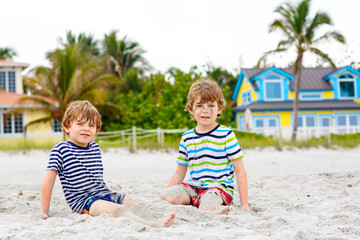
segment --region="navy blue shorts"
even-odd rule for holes
[[[117,193],[109,193],[102,196],[92,197],[88,200],[84,207],[83,212],[85,214],[89,214],[90,208],[93,203],[98,200],[103,200],[119,204],[122,204],[125,196],[125,194]]]

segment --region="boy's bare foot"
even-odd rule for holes
[[[149,226],[157,228],[164,227],[169,227],[173,222],[175,218],[176,214],[177,213],[174,212],[170,213],[167,217],[163,218],[162,218],[149,224]]]
[[[228,214],[230,210],[229,206],[223,206],[221,207],[217,209],[216,208],[216,213],[220,215],[225,215],[223,214],[227,215]]]

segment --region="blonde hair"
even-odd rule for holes
[[[223,110],[225,106],[225,100],[222,92],[220,88],[216,82],[209,79],[203,78],[193,83],[189,91],[187,98],[186,108],[185,111],[193,110],[192,108],[197,97],[200,96],[200,103],[215,102],[217,102],[218,108],[221,111]],[[217,118],[220,118],[221,114],[221,113],[222,112],[217,114]],[[193,116],[192,115],[190,119],[195,120]]]
[[[66,110],[62,121],[63,131],[67,134],[69,134],[64,131],[64,127],[69,128],[74,121],[80,120],[85,122],[90,121],[90,122],[95,124],[96,126],[96,131],[98,132],[101,128],[102,124],[101,120],[101,116],[98,111],[89,101],[85,100],[83,101],[74,101],[69,104],[68,105]]]

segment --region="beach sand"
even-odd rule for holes
[[[331,150],[326,149],[291,150],[277,151],[273,149],[255,150],[245,150],[244,162],[247,172],[249,184],[249,201],[252,212],[241,211],[239,198],[237,189],[228,215],[215,215],[211,212],[201,211],[191,206],[175,206],[161,200],[159,198],[176,166],[176,151],[140,151],[132,155],[125,149],[110,149],[103,153],[104,178],[108,186],[113,190],[133,195],[144,201],[132,208],[133,212],[149,220],[165,216],[172,211],[178,213],[174,222],[169,228],[158,229],[145,226],[123,218],[113,218],[109,215],[104,214],[98,217],[92,217],[71,212],[64,198],[58,177],[53,192],[49,219],[43,220],[33,215],[40,211],[40,189],[48,159],[48,151],[8,152],[0,152],[1,167],[0,172],[0,239],[204,239],[208,240],[215,239],[360,239],[360,148]]]

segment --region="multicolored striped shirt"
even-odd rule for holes
[[[190,172],[190,176],[188,183],[196,187],[203,188],[220,187],[231,196],[233,196],[234,186],[234,169],[232,163],[232,161],[243,157],[244,155],[232,130],[222,125],[218,124],[214,129],[207,133],[202,134],[197,133],[195,129],[187,131],[183,134],[181,139],[177,161],[178,164],[188,166]]]
[[[101,157],[101,152],[98,144],[94,142],[89,143],[87,147],[81,147],[76,145],[69,141],[65,142],[59,142],[52,148],[47,168],[48,170],[53,169],[57,171],[67,203],[74,212],[82,213],[85,203],[92,197],[101,196],[110,192],[103,180],[103,167]]]

